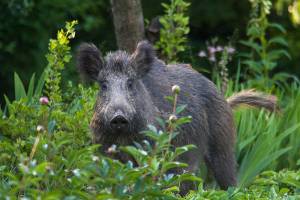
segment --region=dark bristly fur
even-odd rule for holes
[[[203,160],[213,174],[222,189],[236,185],[236,163],[234,155],[234,148],[236,131],[233,122],[232,109],[240,104],[246,104],[274,110],[276,102],[272,96],[264,96],[259,93],[248,91],[237,94],[226,101],[212,82],[193,69],[182,64],[167,65],[156,57],[152,46],[146,42],[140,42],[132,56],[123,51],[118,51],[108,54],[103,60],[99,51],[93,44],[83,44],[78,50],[78,69],[84,77],[88,76],[99,83],[102,89],[98,96],[93,117],[90,124],[94,134],[94,142],[102,144],[103,153],[113,144],[120,145],[131,145],[135,141],[139,142],[145,138],[139,133],[147,128],[146,124],[152,124],[157,126],[155,118],[160,117],[167,118],[170,114],[172,107],[163,97],[172,95],[171,90],[172,85],[179,85],[181,89],[178,99],[178,105],[186,104],[188,108],[181,114],[185,116],[190,115],[193,119],[191,123],[182,126],[179,135],[171,141],[175,147],[191,144],[195,144],[197,148],[182,155],[179,160],[189,164],[186,170],[194,173],[199,167],[199,162]],[[129,123],[124,128],[116,130],[111,124],[116,113]],[[183,183],[181,189],[181,194],[185,193],[192,188],[192,183]],[[118,154],[117,158],[123,161],[130,159],[127,155]],[[177,169],[175,173],[181,173],[183,169]]]

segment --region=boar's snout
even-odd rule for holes
[[[112,118],[110,121],[110,126],[113,131],[118,132],[128,132],[129,130],[129,121],[125,115],[120,111],[118,111]]]

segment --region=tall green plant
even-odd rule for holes
[[[278,104],[281,108],[281,111],[273,114],[251,108],[249,109],[242,107],[234,110],[234,115],[237,131],[236,154],[238,165],[238,174],[239,184],[242,186],[248,186],[259,173],[266,170],[297,169],[299,168],[299,163],[298,161],[300,157],[299,151],[300,143],[299,136],[300,138],[300,108],[297,103],[300,99],[300,87],[298,83],[289,84],[289,90],[281,90],[281,88],[276,88],[275,93],[278,98]],[[237,74],[236,81],[235,83],[230,79],[225,96],[230,96],[234,93],[249,87],[248,83],[244,84],[239,84],[239,74]]]
[[[61,72],[64,68],[65,64],[69,62],[72,56],[71,56],[69,44],[70,40],[75,37],[75,28],[74,28],[78,21],[66,22],[65,30],[62,29],[58,31],[57,35],[57,39],[51,39],[49,43],[49,52],[46,56],[48,61],[48,65],[46,71],[46,93],[49,97],[52,102],[60,103],[62,100],[60,87],[61,77]]]
[[[290,87],[290,91],[283,92],[279,94],[282,103],[283,111],[281,115],[280,128],[282,130],[286,130],[296,125],[300,125],[300,108],[299,104],[300,100],[300,88],[299,83],[294,83],[289,86]],[[299,168],[300,164],[299,159],[300,161],[300,151],[299,153],[300,145],[300,127],[297,127],[299,128],[295,130],[293,134],[284,141],[283,146],[291,146],[292,148],[289,152],[289,153],[284,156],[283,156],[281,160],[285,162],[279,162],[277,168],[278,169],[287,168],[291,169],[295,169]]]
[[[247,28],[247,32],[248,40],[240,41],[243,45],[249,48],[249,52],[240,54],[242,58],[242,64],[247,67],[247,73],[253,78],[252,85],[261,86],[271,88],[273,84],[277,81],[282,81],[287,76],[278,74],[272,78],[270,72],[275,69],[278,65],[278,61],[283,57],[291,58],[285,47],[289,46],[284,38],[284,37],[279,34],[272,36],[271,31],[278,31],[281,33],[286,33],[285,29],[281,25],[277,23],[273,23],[269,22],[268,17],[273,3],[269,0],[250,0],[252,7],[251,18]]]
[[[185,0],[170,0],[170,4],[162,3],[162,5],[165,9],[165,13],[160,19],[160,23],[162,24],[162,28],[160,31],[160,40],[155,44],[156,48],[160,49],[164,58],[165,58],[167,62],[177,62],[177,53],[184,51],[186,48],[187,35],[189,32],[189,17],[185,15],[190,3],[185,2]]]

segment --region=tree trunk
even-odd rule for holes
[[[115,32],[117,43],[119,49],[128,51],[130,53],[134,51],[138,42],[144,39],[144,28],[143,15],[142,8],[140,0],[110,0],[112,8],[113,19],[114,23]]]

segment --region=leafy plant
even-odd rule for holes
[[[232,188],[226,191],[220,191],[209,189],[205,189],[200,185],[197,191],[192,192],[183,199],[195,200],[194,199],[204,200],[208,199],[217,200],[222,199],[229,200],[238,200],[251,199],[255,200],[268,199],[298,199],[300,196],[299,190],[300,178],[300,171],[292,171],[284,170],[277,173],[273,171],[267,171],[258,176],[249,187],[245,188]]]
[[[269,38],[268,36],[271,30],[278,31],[282,33],[286,33],[285,29],[281,25],[277,23],[273,23],[269,22],[268,17],[270,13],[272,2],[269,0],[250,0],[252,7],[251,19],[250,20],[247,29],[247,36],[250,38],[247,40],[242,40],[240,43],[249,48],[249,52],[239,54],[242,58],[242,64],[247,67],[247,73],[251,75],[255,79],[250,80],[251,86],[261,86],[271,88],[276,81],[283,81],[287,78],[286,74],[281,74],[279,73],[272,77],[271,76],[270,72],[275,69],[278,65],[278,60],[284,57],[291,58],[289,54],[286,50],[286,48],[288,45],[284,37],[280,36],[274,36]]]
[[[18,100],[22,99],[26,100],[27,103],[32,103],[32,102],[34,99],[34,97],[37,97],[41,96],[45,80],[45,73],[42,73],[37,83],[37,85],[35,85],[35,74],[34,74],[31,76],[28,88],[26,93],[25,87],[22,81],[17,73],[14,73],[14,83],[15,99],[13,100]],[[5,94],[4,96],[5,102],[6,104],[4,108],[5,112],[11,103],[11,101]],[[6,113],[7,112],[3,113],[6,114]]]
[[[243,112],[243,117],[237,115],[239,133],[238,137],[237,154],[240,164],[238,173],[240,186],[247,185],[261,172],[274,164],[281,156],[291,150],[292,146],[283,146],[285,140],[291,136],[300,127],[299,123],[295,124],[287,129],[285,130],[281,130],[276,118],[274,115],[270,116],[265,116],[265,112],[261,111],[258,116],[248,112]]]
[[[177,62],[177,53],[184,51],[186,48],[187,35],[189,32],[189,17],[185,15],[190,4],[182,0],[170,0],[170,4],[161,3],[165,10],[165,14],[160,18],[160,22],[162,26],[160,30],[160,40],[155,44],[156,48],[160,49],[164,58],[165,58],[167,62]]]
[[[48,61],[48,65],[46,69],[46,77],[45,81],[46,85],[46,93],[49,97],[52,102],[60,103],[62,100],[60,88],[61,76],[61,72],[64,68],[65,64],[69,62],[71,58],[70,48],[68,45],[71,39],[75,37],[75,31],[74,27],[78,21],[66,22],[65,30],[62,29],[58,31],[57,35],[57,39],[51,39],[49,43],[49,52],[46,56]]]
[[[299,151],[298,151],[300,144],[299,136],[300,130],[300,123],[299,106],[295,103],[299,101],[300,94],[299,89],[300,87],[298,83],[293,83],[288,91],[279,89],[276,90],[276,95],[278,98],[278,102],[282,110],[280,112],[271,114],[266,112],[253,109],[245,109],[244,107],[234,110],[235,123],[237,128],[236,157],[238,164],[238,172],[239,184],[242,186],[248,186],[258,174],[265,170],[278,170],[287,168],[292,169],[298,169],[297,162],[299,158]],[[234,93],[250,87],[246,84],[239,84],[238,79],[239,75],[237,75],[237,82],[229,81],[227,90],[225,96],[230,96]]]
[[[176,199],[174,192],[178,191],[179,186],[182,181],[200,181],[200,179],[191,174],[186,173],[177,175],[168,173],[170,169],[187,166],[186,164],[175,161],[178,156],[192,148],[192,145],[177,148],[172,150],[170,140],[178,134],[176,131],[178,126],[190,121],[190,117],[174,118],[174,114],[178,114],[185,108],[180,106],[176,109],[177,94],[174,94],[174,113],[168,121],[158,120],[166,130],[158,130],[153,126],[149,126],[149,130],[143,133],[152,141],[153,145],[148,141],[128,147],[110,148],[110,153],[125,152],[132,156],[138,166],[134,167],[131,161],[123,164],[118,161],[105,157],[99,153],[97,145],[91,145],[88,125],[93,105],[91,96],[95,96],[96,90],[88,89],[79,86],[78,98],[69,105],[63,106],[66,110],[51,104],[43,104],[26,105],[22,99],[9,105],[9,117],[0,119],[0,150],[1,154],[0,159],[1,180],[0,185],[0,197],[36,198],[77,198],[92,199],[96,198],[103,199],[111,198],[118,199]]]
[[[218,38],[213,38],[209,44],[207,41],[207,46],[205,50],[201,50],[198,54],[199,57],[203,59],[207,59],[212,68],[211,72],[212,74],[212,79],[217,85],[221,85],[220,88],[221,93],[224,94],[226,93],[228,83],[229,79],[228,74],[228,64],[232,59],[233,55],[236,51],[234,47],[233,48],[231,40],[228,45],[224,46],[222,46],[217,44],[218,40]]]

